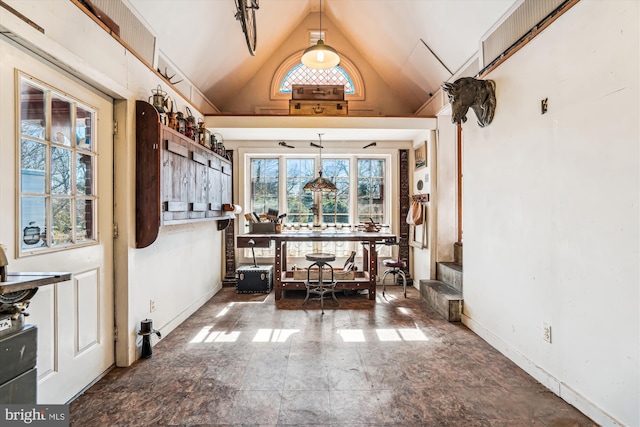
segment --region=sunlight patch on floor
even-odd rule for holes
[[[227,314],[229,310],[233,307],[234,303],[229,303],[215,316],[218,317],[222,317]]]
[[[428,337],[419,329],[415,328],[403,328],[397,330],[404,341],[428,341]]]
[[[201,343],[224,342],[236,342],[239,337],[241,332],[239,331],[226,332],[222,331],[211,331],[212,326],[204,326],[189,343]]]
[[[298,333],[301,330],[297,329],[259,329],[254,337],[252,341],[255,342],[285,342],[294,334]]]
[[[362,329],[349,329],[351,330],[343,329],[338,329],[337,331],[338,335],[342,338],[344,342],[365,342],[366,340]]]
[[[375,329],[376,333],[380,341],[402,341],[402,339],[396,329]]]

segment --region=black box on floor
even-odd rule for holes
[[[271,291],[273,284],[273,265],[245,265],[238,268],[236,272],[237,283],[236,288],[236,293],[268,293]]]

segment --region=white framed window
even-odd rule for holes
[[[351,159],[347,158],[326,158],[322,160],[322,167],[323,177],[328,179],[334,183],[337,189],[337,192],[320,193],[322,197],[322,210],[321,223],[336,225],[340,224],[342,225],[359,222],[351,215],[349,207],[351,200],[351,184],[350,179]]]
[[[19,253],[26,255],[96,243],[96,227],[97,197],[95,185],[96,172],[96,160],[95,127],[97,115],[94,109],[26,75],[20,74],[18,91],[20,103],[18,111],[19,137],[18,181]]]
[[[312,207],[314,203],[313,193],[303,190],[304,185],[314,177],[314,159],[310,158],[285,158],[286,168],[286,207],[287,217],[286,222],[290,224],[309,224],[313,223],[313,214]]]
[[[320,85],[324,85],[328,84],[335,85],[344,85],[344,91],[345,95],[351,95],[355,94],[355,89],[353,81],[347,72],[338,65],[330,69],[321,69],[323,70],[309,68],[300,62],[290,70],[282,81],[280,88],[280,93],[291,93],[293,84]]]
[[[332,181],[339,188],[337,192],[327,193],[304,191],[303,186],[317,175],[319,156],[307,155],[285,155],[269,157],[247,154],[245,166],[249,172],[247,178],[251,184],[250,190],[246,195],[245,205],[258,215],[265,213],[271,208],[287,214],[283,224],[283,231],[288,232],[299,230],[306,231],[313,229],[314,208],[318,208],[320,212],[320,231],[333,231],[337,229],[355,229],[358,224],[372,220],[378,223],[389,226],[390,199],[385,192],[389,187],[390,165],[391,155],[366,156],[322,154],[322,172],[324,177]],[[339,257],[346,257],[354,250],[361,255],[361,245],[353,242],[323,242],[319,243],[305,242],[290,242],[287,246],[287,257],[302,257],[307,253],[314,251],[328,251],[334,253]],[[272,248],[254,248],[256,257],[273,257],[275,252]],[[245,256],[251,257],[251,249],[245,251]],[[248,223],[245,222],[245,233],[249,230]],[[381,248],[380,255],[384,255],[386,248]]]
[[[359,222],[363,222],[372,221],[376,223],[384,223],[386,218],[385,211],[385,163],[384,159],[363,158],[365,159],[358,159],[357,178],[358,181],[357,186],[357,204],[358,218]]]
[[[281,63],[274,73],[271,81],[270,96],[270,100],[287,100],[291,99],[291,84],[345,84],[345,96],[347,100],[362,101],[366,99],[364,80],[360,72],[353,62],[348,58],[341,54],[341,60],[339,66],[331,70],[316,70],[310,69],[301,64],[301,59],[303,52],[302,50],[292,54]]]
[[[250,167],[251,172],[250,187],[250,208],[251,212],[262,213],[267,213],[269,209],[278,209],[279,201],[279,158],[253,158]]]

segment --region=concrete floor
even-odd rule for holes
[[[549,391],[461,324],[446,322],[420,300],[418,290],[410,287],[407,300],[402,295],[402,286],[387,286],[386,298],[378,287],[376,302],[368,301],[366,295],[338,295],[339,306],[330,299],[325,301],[325,314],[321,315],[319,301],[309,301],[304,308],[300,307],[303,295],[290,292],[276,304],[272,294],[236,294],[234,288],[224,288],[191,317],[155,345],[151,358],[141,360],[130,367],[115,369],[70,404],[71,426],[187,426],[204,425],[283,426],[465,426],[544,427],[594,426],[591,420]]]

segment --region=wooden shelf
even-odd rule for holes
[[[370,277],[368,272],[364,271],[355,271],[355,278],[351,280],[337,280],[336,289],[368,289],[370,284]],[[305,287],[304,280],[294,279],[293,276],[293,271],[289,270],[282,273],[281,281],[283,290],[300,289],[306,289]]]
[[[232,203],[231,162],[180,133],[160,123],[159,115],[152,105],[144,101],[136,101],[136,248],[145,248],[156,240],[160,226],[185,223],[227,219],[231,218],[230,214],[224,211],[222,205]]]

